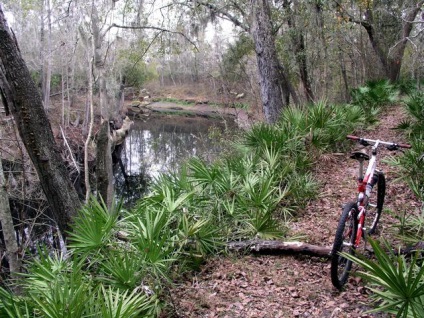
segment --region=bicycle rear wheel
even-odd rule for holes
[[[367,231],[368,235],[375,233],[378,223],[380,219],[383,208],[385,196],[386,185],[384,173],[380,171],[376,171],[376,173],[378,180],[371,193],[371,201],[368,206],[367,211],[367,219],[372,221]],[[373,200],[374,198],[374,202],[372,202]]]
[[[347,281],[352,266],[352,262],[339,254],[342,252],[353,255],[355,252],[355,248],[354,244],[356,239],[358,224],[357,218],[358,212],[357,204],[354,202],[349,202],[344,208],[338,225],[332,250],[331,269],[331,276],[332,284],[339,290],[344,286]]]

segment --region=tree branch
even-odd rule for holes
[[[196,3],[208,8],[209,9],[221,15],[221,18],[224,18],[232,22],[237,26],[241,28],[246,32],[250,32],[250,27],[242,22],[234,16],[228,12],[217,6],[210,3],[201,1],[197,1]],[[240,9],[240,10],[242,14],[245,12]]]
[[[113,23],[108,29],[108,30],[114,27],[124,29],[133,29],[133,30],[137,29],[154,30],[159,31],[165,33],[177,34],[183,36],[189,43],[193,45],[193,46],[198,52],[198,49],[195,43],[190,39],[182,32],[177,31],[173,31],[163,28],[152,26],[131,26],[119,25],[115,23]]]

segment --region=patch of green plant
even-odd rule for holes
[[[245,71],[246,58],[253,52],[254,48],[254,44],[251,37],[242,34],[235,43],[231,44],[228,49],[225,53],[223,57],[222,67],[224,71],[224,76],[229,82],[239,81],[241,77],[246,77],[246,69]]]
[[[118,219],[118,212],[121,210],[119,206],[113,208],[109,211],[104,202],[100,202],[92,198],[89,203],[80,210],[74,222],[73,231],[69,233],[69,247],[74,249],[76,253],[86,254],[97,253],[98,250],[103,248],[108,242],[111,239],[112,233]]]
[[[394,255],[389,244],[386,243],[386,249],[383,249],[377,241],[370,239],[369,242],[373,249],[376,260],[359,255],[355,256],[343,253],[343,256],[360,265],[365,270],[356,274],[362,277],[372,285],[368,287],[373,293],[374,300],[377,307],[369,312],[383,312],[401,317],[409,317],[418,318],[424,316],[424,268],[421,264],[421,257],[419,251],[410,259],[403,255]]]
[[[414,93],[417,92],[418,87],[420,83],[419,82],[418,80],[414,79],[407,77],[409,78],[402,78],[398,80],[395,84],[396,89],[398,89],[401,94],[405,94],[409,95]]]
[[[396,87],[387,80],[376,80],[374,81],[369,81],[363,86],[356,88],[351,91],[352,104],[359,106],[363,109],[366,115],[367,120],[371,123],[377,121],[377,117],[380,111],[381,107],[392,104],[398,100],[399,91],[396,88]]]
[[[195,102],[193,101],[189,101],[176,98],[170,97],[165,97],[167,98],[163,98],[159,99],[159,101],[166,102],[168,102],[184,106],[191,106],[195,104]]]
[[[322,101],[299,108],[290,107],[284,110],[279,123],[283,134],[288,135],[295,132],[303,143],[308,153],[333,151],[342,149],[346,143],[346,133],[351,132],[365,124],[365,113],[359,106],[351,105],[333,105],[323,101]]]
[[[19,281],[23,289],[23,295],[17,296],[0,287],[0,316],[5,317],[48,317],[52,318],[69,317],[140,317],[138,316],[152,317],[156,316],[156,296],[138,292],[138,288],[124,290],[101,284],[96,278],[94,269],[87,269],[85,260],[76,256],[65,258],[56,254],[49,255],[45,250],[40,249],[38,258],[33,259],[29,264],[23,279]]]
[[[405,211],[400,215],[395,216],[400,222],[396,225],[393,226],[399,230],[397,236],[405,243],[410,245],[414,245],[424,239],[424,205],[421,208],[421,213],[417,214],[411,214],[410,211]]]
[[[117,65],[119,67],[123,77],[125,78],[125,85],[137,88],[141,88],[147,81],[154,79],[157,75],[157,72],[154,68],[153,62],[148,65],[144,62],[143,56],[140,56],[140,52],[144,52],[147,48],[149,44],[145,41],[141,40],[132,44],[135,46],[129,49],[120,50],[119,55],[119,61]]]
[[[57,73],[55,73],[51,75],[51,81],[50,85],[52,90],[55,90],[60,91],[62,82],[62,75]]]
[[[406,150],[402,156],[393,156],[386,159],[384,161],[397,168],[396,171],[397,179],[406,182],[417,197],[419,199],[424,203],[424,142],[423,135],[419,135],[417,136],[413,136],[410,141],[411,149]]]
[[[407,97],[405,101],[405,108],[408,118],[404,119],[396,128],[405,132],[410,136],[419,135],[424,135],[424,92],[415,92]]]
[[[248,109],[250,108],[249,104],[239,102],[235,102],[233,105],[234,108],[247,110]]]

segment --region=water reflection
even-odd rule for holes
[[[123,197],[126,204],[132,204],[145,192],[150,181],[161,173],[176,171],[181,163],[193,156],[198,156],[210,160],[220,152],[221,147],[216,135],[222,132],[228,122],[203,118],[190,118],[171,116],[168,117],[152,118],[145,122],[139,121],[134,124],[130,133],[127,137],[121,153],[121,166],[115,165],[115,188],[118,196]]]

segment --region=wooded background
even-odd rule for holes
[[[88,92],[89,81],[94,80],[94,89],[103,92],[99,107],[102,114],[111,113],[117,106],[117,97],[124,86],[142,88],[146,81],[155,80],[161,85],[204,84],[211,88],[209,94],[222,94],[222,90],[231,90],[235,85],[253,98],[258,105],[263,104],[265,118],[271,122],[275,121],[278,108],[288,104],[325,99],[336,102],[349,100],[349,91],[368,80],[386,78],[393,80],[421,79],[423,72],[423,1],[374,1],[370,0],[344,1],[325,1],[321,0],[295,1],[284,0],[276,1],[231,1],[227,0],[201,1],[166,0],[158,1],[131,0],[109,1],[100,0],[82,1],[27,0],[23,1],[3,1],[3,5],[33,78],[41,89],[45,108],[50,108],[49,97],[53,94],[62,94],[62,124],[67,126],[73,117],[72,106],[79,94]]]

